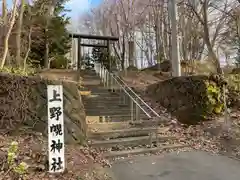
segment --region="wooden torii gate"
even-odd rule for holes
[[[110,41],[118,41],[119,39],[118,37],[110,36],[102,36],[94,35],[78,34],[70,34],[71,39],[72,38],[76,38],[78,39],[77,48],[78,46],[77,53],[77,68],[80,73],[81,65],[81,46],[90,47],[98,47],[105,48],[107,49],[107,53],[108,59],[110,56]],[[82,43],[82,39],[100,40],[102,40],[108,43],[104,44],[88,44]]]

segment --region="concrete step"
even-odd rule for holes
[[[83,104],[87,104],[85,105],[90,104],[94,104],[92,103],[101,104],[109,104],[117,106],[130,106],[130,103],[121,101],[119,100],[103,100],[99,101],[93,100],[83,100]]]
[[[141,128],[161,126],[161,125],[164,126],[165,124],[166,123],[161,120],[143,120],[139,121],[134,121],[116,122],[110,122],[96,123],[88,124],[88,129],[91,131],[103,131],[118,130],[132,128]]]
[[[102,117],[102,118],[95,119],[94,122],[97,123],[102,123],[107,122],[105,123],[114,122],[123,122],[131,120],[131,116],[115,115],[116,116],[110,115],[112,116],[107,116],[109,117],[105,116],[105,117],[103,116],[98,116],[98,117]],[[87,114],[87,117],[95,117],[97,116],[95,116],[91,114],[92,115]],[[92,120],[88,120],[87,122],[92,122]],[[141,116],[140,119],[142,118]]]
[[[131,116],[127,115],[119,115],[103,116],[94,116],[86,115],[87,122],[90,123],[104,123],[119,122],[131,121]],[[145,118],[145,116],[141,116],[140,119]]]
[[[88,136],[90,139],[99,140],[114,139],[118,138],[131,137],[143,136],[147,136],[152,132],[160,134],[165,134],[169,129],[169,127],[147,127],[143,128],[128,128],[113,130],[106,130],[102,131],[94,130],[89,131]]]
[[[119,112],[113,113],[103,113],[105,112],[100,113],[94,112],[96,113],[92,112],[93,113],[86,112],[86,115],[89,116],[105,116],[105,121],[108,122],[115,122],[115,120],[120,121],[118,122],[123,121],[125,121],[131,119],[131,113],[123,113]],[[141,117],[139,118],[143,118],[147,115],[143,114],[138,115]]]
[[[116,93],[120,92],[120,88],[116,86],[108,87],[101,86],[97,85],[86,85],[81,88],[79,89],[82,90],[88,90],[96,92],[103,92]],[[114,89],[113,91],[110,89]]]
[[[123,102],[130,104],[131,101],[128,99],[127,98],[124,102],[124,99],[120,97],[108,97],[100,96],[96,98],[83,98],[82,97],[83,101],[88,102],[97,102],[101,103],[108,102],[112,102],[113,104],[120,103],[125,103]]]
[[[158,147],[148,148],[139,148],[130,150],[116,151],[112,151],[103,153],[103,157],[107,158],[111,158],[124,157],[128,157],[128,156],[141,154],[152,153],[160,152],[164,150],[172,149],[176,149],[180,148],[189,147],[189,145],[177,143],[175,144],[167,145],[163,144],[159,144],[159,146]]]
[[[106,108],[108,107],[102,108],[93,107],[91,108],[85,108],[85,112],[88,113],[100,113],[104,114],[103,113],[111,114],[115,115],[113,114],[117,114],[122,113],[120,114],[130,113],[131,115],[131,110],[130,108],[126,109],[122,108],[124,109],[118,108],[119,109],[115,108],[111,108],[113,107]],[[145,115],[145,113],[144,112],[139,110],[139,114]],[[136,113],[134,110],[133,113]]]
[[[148,136],[130,137],[125,138],[121,138],[106,140],[91,140],[88,145],[94,148],[100,148],[98,147],[106,148],[120,146],[129,146],[133,147],[136,146],[149,144],[149,145],[155,142],[163,142],[167,140],[173,140],[177,138],[175,136],[171,136],[157,135],[159,136],[154,136],[152,137]]]
[[[130,111],[130,106],[128,105],[121,105],[111,104],[99,103],[101,104],[97,103],[87,103],[85,104],[84,105],[84,109],[87,110],[93,110],[91,109],[98,110],[103,110],[114,109],[112,110],[127,109],[125,110],[129,109]]]
[[[86,104],[98,103],[99,104],[104,104],[106,103],[115,105],[118,104],[123,104],[123,100],[122,100],[119,98],[106,98],[102,97],[98,99],[87,98],[89,99],[83,99],[83,103]],[[125,104],[130,105],[130,102],[125,102]]]
[[[87,89],[83,90],[79,90],[79,92],[87,92],[85,91],[90,92],[90,94],[98,95],[102,95],[107,96],[105,95],[110,96],[119,96],[120,94],[120,92],[113,92],[106,90],[96,90]]]
[[[90,92],[90,95],[97,97],[97,96],[100,97],[120,97],[120,93],[113,93],[105,92],[101,92],[87,91]],[[89,98],[89,95],[87,96],[83,96],[83,98]],[[83,92],[87,92],[85,91],[80,91]]]
[[[127,113],[128,114],[132,112],[130,108],[126,109],[123,109],[119,108],[119,109],[108,107],[110,108],[104,107],[106,108],[93,107],[89,108],[91,107],[87,108],[85,108],[85,112],[88,113],[100,113],[105,114],[103,113],[110,114],[119,114],[119,113],[123,114]],[[139,114],[144,115],[146,114],[144,112],[139,110]],[[134,109],[133,113],[136,114],[136,112]]]
[[[109,113],[103,113],[105,112],[99,113],[95,112],[94,114],[94,112],[88,113],[90,112],[86,112],[86,115],[89,116],[110,116],[110,119],[113,115],[116,116],[120,116],[118,117],[123,116],[127,117],[126,116],[129,118],[128,119],[130,119],[131,115],[130,113],[124,113],[126,114],[122,113],[118,112],[120,113],[111,113],[113,112]],[[118,118],[119,121],[122,121],[123,119],[127,119],[127,118]],[[110,120],[107,121],[109,122],[113,121],[111,120],[116,118],[113,118]]]
[[[104,99],[104,98],[108,99],[112,98],[113,99],[122,98],[122,97],[118,95],[120,94],[116,94],[106,93],[105,95],[101,94],[103,93],[99,94],[95,92],[87,91],[79,91],[82,92],[90,92],[91,94],[82,98],[87,99]]]
[[[106,110],[97,110],[91,109],[93,110],[85,110],[85,113],[88,114],[94,114],[101,115],[105,115],[105,114],[110,116],[111,115],[125,115],[123,114],[127,115],[131,115],[131,111],[129,109],[128,111],[126,110],[127,111],[111,110],[112,109]]]
[[[122,102],[122,103],[124,102],[123,98],[119,97],[120,96],[113,97],[105,96],[107,97],[101,96],[92,98],[88,97],[82,98],[84,102],[84,103],[93,102],[97,102],[101,103],[108,102],[112,102],[114,104]],[[128,100],[126,100],[125,103],[129,103],[130,105],[130,101]]]

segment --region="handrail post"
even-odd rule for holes
[[[112,76],[112,92],[116,92],[117,91],[116,87],[116,83],[114,79],[113,78]]]
[[[105,86],[105,73],[103,68],[101,68],[102,74],[101,72],[102,76],[101,78],[102,80],[104,88]]]
[[[101,64],[101,77],[104,83],[104,70]]]
[[[136,121],[140,120],[140,114],[139,107],[138,106],[139,102],[136,98],[136,100],[138,104],[134,104],[136,105]]]
[[[132,99],[130,99],[130,104],[131,102],[130,109],[131,117],[131,121],[134,121],[134,103]]]
[[[99,64],[98,65],[98,69],[97,67],[98,73],[99,77],[100,75],[101,68]]]
[[[100,73],[100,78],[102,83],[104,83],[103,76],[102,65],[100,63],[100,71],[99,69]]]
[[[123,96],[122,89],[123,88],[119,87],[119,96],[120,96],[119,100],[120,102],[118,103],[122,104],[122,102]]]
[[[106,87],[109,88],[109,73],[105,68],[106,74]]]
[[[155,132],[156,138],[156,147],[160,146],[159,145],[159,141],[158,132],[158,128]]]
[[[123,105],[126,105],[126,96],[124,92],[123,95]]]
[[[106,68],[103,68],[104,74],[104,82],[105,80],[104,87],[108,86],[107,85],[107,73],[105,69]]]
[[[113,79],[111,75],[109,75],[110,85],[110,89],[112,93],[113,91]]]

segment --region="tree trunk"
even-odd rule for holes
[[[1,65],[0,68],[2,69],[4,67],[8,53],[9,47],[9,43],[8,41],[13,27],[16,19],[17,5],[17,0],[14,0],[12,11],[10,25],[8,31],[4,40],[4,53],[2,59]]]
[[[6,0],[2,0],[2,15],[3,27],[2,25],[3,29],[2,27],[1,41],[4,42],[5,42],[7,30],[8,23],[7,12],[7,7]]]
[[[216,68],[217,73],[221,74],[223,73],[221,68],[219,60],[214,52],[212,45],[211,45],[209,33],[208,22],[207,24],[208,20],[207,9],[208,9],[207,4],[207,0],[205,0],[203,6],[204,4],[203,13],[203,19],[205,23],[203,24],[204,28],[204,38],[206,45],[208,49],[208,53]]]
[[[125,44],[126,43],[125,40],[125,35],[123,35],[123,41],[122,48],[121,61],[121,66],[123,71],[125,68],[125,53],[126,49]]]
[[[132,66],[130,67],[134,66],[134,41],[130,41],[128,42],[129,50],[129,66]]]
[[[20,12],[18,21],[17,22],[16,40],[16,63],[17,67],[22,67],[23,65],[21,57],[21,37],[22,31],[23,15],[25,7],[25,0],[21,0]]]
[[[48,38],[49,24],[51,19],[53,15],[55,5],[56,1],[54,0],[52,0],[51,3],[48,8],[48,13],[46,17],[45,35],[45,50],[44,63],[44,67],[48,69],[49,67],[50,69],[49,56],[49,36]]]
[[[32,30],[32,26],[31,26],[29,31],[28,40],[28,48],[26,54],[24,58],[23,64],[24,70],[25,72],[27,65],[27,61],[29,54],[31,50],[32,38],[31,40]]]

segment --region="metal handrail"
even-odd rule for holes
[[[113,74],[107,71],[110,75],[120,87],[120,89],[121,87],[124,91],[129,97],[142,111],[150,118],[151,118],[151,114],[150,116],[141,106],[127,91],[117,80],[113,75]]]
[[[141,103],[147,107],[152,113],[158,117],[160,117],[160,115],[155,111],[140,97],[124,82],[123,81],[120,77],[113,73],[109,72],[105,66],[101,64],[97,64],[100,65],[99,73],[101,77],[102,76],[101,69],[104,69],[115,81],[124,91],[128,96],[142,111],[150,118],[153,117],[141,106],[143,105],[139,104]],[[125,89],[127,88],[135,97],[135,98]],[[97,70],[95,65],[95,70],[98,71],[98,68]],[[140,101],[140,103],[139,102],[136,101]],[[134,99],[136,98],[137,100]]]
[[[130,88],[118,75],[114,75],[122,82],[120,83],[123,83],[125,87],[129,89],[134,95],[135,96],[150,110],[153,112],[151,113],[153,113],[158,117],[160,117],[160,115],[147,104],[143,99],[132,90],[132,88]]]
[[[105,71],[106,72],[112,77],[119,86],[122,90],[123,88],[123,90],[130,99],[144,112],[148,118],[151,118],[151,115],[147,112],[146,111],[146,110],[142,108],[140,104],[132,97],[122,85],[118,82],[116,78],[115,79],[113,73],[111,73],[107,70],[108,69],[101,64],[97,64],[101,66],[100,67],[99,72],[98,72],[101,78],[102,74],[101,69],[104,69]],[[94,66],[96,73],[98,70],[96,68],[96,66]]]

